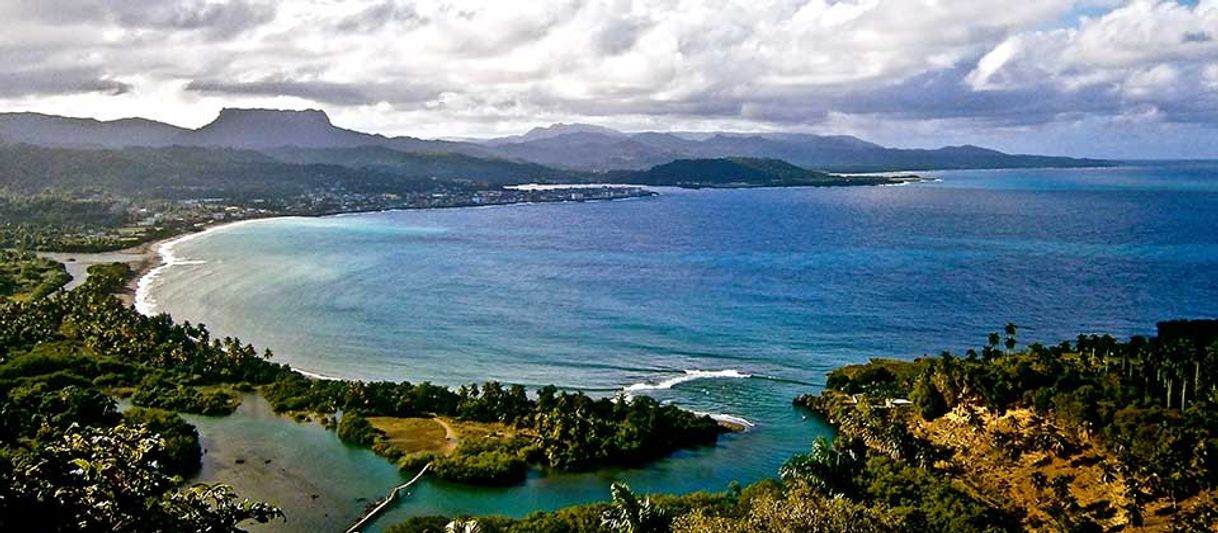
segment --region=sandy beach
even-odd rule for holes
[[[91,253],[56,252],[39,252],[38,255],[64,264],[66,269],[72,280],[62,288],[70,291],[87,281],[89,267],[96,264],[125,263],[131,267],[132,275],[121,294],[116,295],[127,305],[136,305],[141,285],[151,282],[145,279],[159,269],[168,266],[172,263],[172,257],[166,258],[166,252],[176,243],[227,227],[262,221],[266,221],[285,217],[267,217],[224,222],[209,224],[192,231],[161,239],[147,242],[125,249],[107,252]]]

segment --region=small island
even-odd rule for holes
[[[632,184],[694,188],[812,187],[895,185],[925,180],[921,176],[897,174],[888,175],[844,174],[833,174],[802,168],[779,159],[763,158],[731,157],[711,159],[681,159],[659,165],[645,171],[617,171],[606,174],[611,181]]]

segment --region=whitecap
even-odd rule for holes
[[[756,424],[745,418],[734,415],[722,413],[703,413],[699,412],[696,414],[703,414],[717,421],[738,425],[747,429],[755,428]]]
[[[342,378],[327,375],[308,371],[295,367],[289,367],[295,372],[312,379],[326,381],[342,381]]]
[[[628,385],[623,390],[628,393],[652,390],[665,390],[670,389],[679,384],[701,379],[741,379],[753,377],[752,375],[735,369],[727,369],[723,370],[685,370],[683,375],[671,377],[655,383],[645,382]]]

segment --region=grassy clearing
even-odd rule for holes
[[[522,433],[504,424],[460,421],[445,417],[428,418],[414,417],[403,418],[397,417],[367,417],[368,422],[383,435],[377,440],[405,455],[423,452],[444,455],[450,455],[462,441],[486,439],[509,439]]]
[[[486,423],[480,422],[460,421],[445,417],[441,417],[436,419],[441,423],[446,425],[452,429],[458,439],[488,438],[506,438],[513,437],[517,435],[525,435],[525,433],[501,423]]]
[[[456,445],[447,439],[447,431],[443,425],[435,419],[425,418],[370,417],[366,418],[372,426],[383,434],[381,441],[406,454],[422,452],[443,453],[449,453]]]

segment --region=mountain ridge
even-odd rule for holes
[[[211,123],[193,130],[138,117],[105,121],[28,112],[0,113],[0,139],[11,144],[24,143],[41,146],[114,149],[137,147],[194,146],[263,150],[293,147],[319,149],[377,146],[409,153],[424,154],[451,153],[540,165],[578,172],[606,172],[618,170],[644,170],[680,159],[716,159],[738,157],[782,160],[803,168],[840,172],[1002,168],[1112,166],[1106,160],[1006,153],[973,145],[948,146],[934,149],[890,148],[848,135],[819,135],[803,133],[762,133],[714,132],[687,134],[653,131],[628,133],[590,124],[557,124],[535,128],[524,134],[477,141],[447,141],[368,133],[336,126],[323,109],[283,110],[252,108],[224,108]]]

